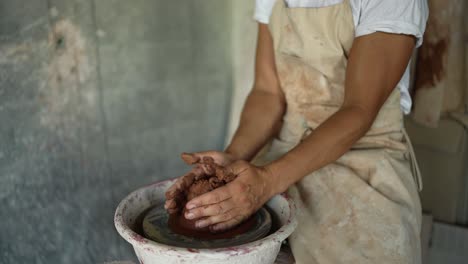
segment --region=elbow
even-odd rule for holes
[[[276,89],[266,89],[261,87],[263,86],[257,86],[250,92],[249,97],[258,98],[260,98],[261,103],[262,102],[269,102],[269,106],[274,108],[270,110],[277,112],[281,115],[285,113],[286,109],[286,105],[287,105],[285,96],[284,94],[279,87]]]
[[[279,95],[278,98],[278,107],[280,115],[283,116],[285,114],[287,106],[286,100],[285,100],[284,96]]]

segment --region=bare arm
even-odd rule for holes
[[[414,38],[406,35],[394,35],[382,33],[375,33],[370,35],[357,38],[353,45],[348,64],[345,88],[345,98],[342,107],[296,147],[281,158],[264,167],[257,167],[245,161],[237,161],[227,166],[238,177],[234,181],[209,193],[200,196],[190,201],[186,207],[189,211],[185,217],[192,219],[197,219],[197,227],[204,227],[209,226],[214,231],[225,230],[241,222],[257,210],[275,194],[283,192],[291,185],[310,173],[336,160],[347,151],[358,140],[367,133],[374,121],[380,109],[396,86],[408,64],[415,42]]]
[[[217,164],[226,166],[237,160],[251,160],[276,132],[280,128],[285,109],[285,99],[278,80],[276,70],[274,54],[273,41],[267,25],[263,24],[259,24],[255,70],[255,80],[254,85],[247,99],[242,112],[239,126],[230,144],[227,148],[225,152],[210,151],[191,153],[183,153],[182,157],[188,164],[193,165],[204,157],[211,157]],[[201,164],[196,164],[191,171],[178,179],[166,192],[166,199],[165,208],[170,213],[174,213],[181,210],[185,200],[179,197],[185,197],[185,189],[192,184],[194,177],[204,173]]]
[[[284,192],[289,186],[310,173],[336,160],[352,147],[351,146],[367,133],[374,121],[379,111],[401,78],[408,64],[415,45],[415,40],[412,36],[381,33],[376,33],[357,38],[353,45],[348,63],[345,87],[345,100],[340,110],[333,115],[321,125],[299,145],[280,159],[267,166],[268,170],[273,174],[275,193]]]
[[[280,128],[286,105],[284,95],[281,89],[277,76],[275,63],[273,41],[267,25],[263,24],[259,24],[259,28],[255,68],[255,80],[254,85],[247,99],[242,112],[239,126],[231,142],[226,151],[241,160],[251,160],[258,152]]]

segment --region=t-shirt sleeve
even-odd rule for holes
[[[254,19],[259,22],[264,24],[268,24],[275,2],[275,0],[256,0],[256,4],[255,8]]]
[[[356,27],[356,37],[378,32],[413,35],[417,38],[417,47],[421,46],[423,39],[423,35],[425,30],[429,12],[427,2],[427,0],[363,0],[361,3],[359,23]]]

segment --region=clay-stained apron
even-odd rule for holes
[[[418,182],[412,177],[417,175],[411,166],[411,152],[405,139],[399,93],[396,88],[383,107],[369,132],[347,153],[335,162],[307,176],[290,188],[289,193],[297,204],[299,226],[289,239],[296,263],[318,264],[333,263],[420,263],[420,243],[421,209],[418,193]],[[258,159],[256,163],[264,163],[278,158],[299,143],[304,134],[311,133],[342,105],[344,94],[344,81],[348,55],[354,39],[353,19],[348,1],[338,5],[322,8],[286,8],[283,1],[277,1],[269,24],[274,41],[277,67],[281,85],[286,97],[288,106],[281,134],[272,143],[269,151]]]

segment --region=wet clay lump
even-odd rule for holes
[[[175,201],[177,205],[177,209],[168,212],[170,213],[168,224],[169,228],[174,232],[181,235],[203,239],[222,239],[231,238],[248,230],[253,226],[254,222],[253,217],[234,228],[221,233],[212,233],[208,227],[199,229],[195,227],[195,220],[189,220],[184,217],[186,203],[192,199],[225,185],[235,179],[236,175],[229,171],[223,166],[216,164],[212,157],[204,157],[201,159],[193,155],[183,153],[182,158],[186,163],[194,165],[203,171],[202,173],[191,173],[181,179],[180,184],[182,191],[175,190],[171,192],[166,193],[166,199]]]

